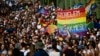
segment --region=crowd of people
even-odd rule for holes
[[[52,24],[57,25],[56,16],[56,10],[61,10],[61,8],[57,7],[54,6],[54,3],[51,3],[49,6],[48,4],[42,5],[42,3],[40,1],[36,0],[34,3],[30,2],[25,5],[21,3],[21,5],[24,5],[24,7],[22,6],[17,7],[17,10],[12,10],[16,8],[15,7],[13,8],[10,7],[10,9],[12,9],[9,14],[0,15],[0,40],[1,38],[0,47],[0,55],[3,56],[100,56],[100,28],[91,28],[93,29],[88,28],[87,35],[81,37],[78,35],[72,36],[70,32],[67,29],[67,36],[61,36],[63,35],[59,34],[59,30],[56,29],[54,32],[55,33],[49,34],[47,31],[47,29],[48,25]],[[94,15],[89,16],[91,17],[87,17],[87,21],[89,22],[100,23],[100,20],[97,20],[96,16]],[[48,12],[46,13],[39,13],[39,11],[42,7],[43,8]],[[1,11],[5,11],[5,8],[4,10],[0,10]]]

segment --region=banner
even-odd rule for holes
[[[86,24],[86,17],[85,8],[81,8],[77,9],[69,10],[57,11],[57,25],[61,34],[62,33],[65,34],[62,32],[65,32],[65,29],[64,28],[68,29],[71,33],[82,35],[81,33],[86,32],[87,29]],[[65,26],[66,24],[66,28]],[[66,35],[67,35],[67,34],[66,33]]]

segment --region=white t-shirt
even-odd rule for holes
[[[53,51],[49,53],[49,56],[60,56],[60,52]]]
[[[99,36],[100,34],[99,30],[96,35],[97,36]]]
[[[87,54],[90,54],[92,52],[89,50],[88,49]]]
[[[2,50],[4,51],[1,53],[6,55],[7,53],[7,51],[6,50]]]
[[[87,52],[87,54],[94,53],[94,50],[93,49],[89,49]]]
[[[41,25],[37,25],[37,28],[40,29],[41,29]]]
[[[28,56],[27,55],[30,51],[28,48],[27,50],[21,49],[23,50],[19,50],[24,53],[24,56]]]
[[[60,45],[57,45],[57,49],[61,51],[62,49]]]
[[[83,50],[83,53],[86,54],[88,52],[85,50]]]

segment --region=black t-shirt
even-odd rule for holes
[[[24,53],[22,52],[20,52],[20,50],[16,48],[13,50],[13,55],[11,56],[24,56]]]
[[[75,56],[75,54],[73,50],[71,49],[66,49],[64,53],[65,55],[66,56]]]

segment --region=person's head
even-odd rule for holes
[[[42,41],[37,41],[35,44],[35,48],[38,49],[43,49],[45,47]]]
[[[9,48],[13,49],[14,47],[14,46],[11,42],[9,45]]]
[[[5,47],[2,43],[1,48],[2,49],[6,48]]]
[[[9,50],[8,52],[8,56],[12,56],[13,52],[12,54],[12,50]]]
[[[22,43],[23,41],[23,39],[19,39],[19,43]]]
[[[90,49],[94,48],[93,47],[90,43],[89,48]]]
[[[85,44],[84,49],[86,49],[87,51],[88,47],[87,44],[86,46]]]
[[[72,43],[75,44],[77,42],[74,40],[72,40]]]
[[[52,49],[56,51],[58,51],[57,46],[56,44],[52,44]]]
[[[67,46],[68,48],[72,46],[70,42],[67,42],[66,44],[66,48]]]
[[[75,53],[79,50],[78,49],[77,47],[74,47],[74,51]]]

